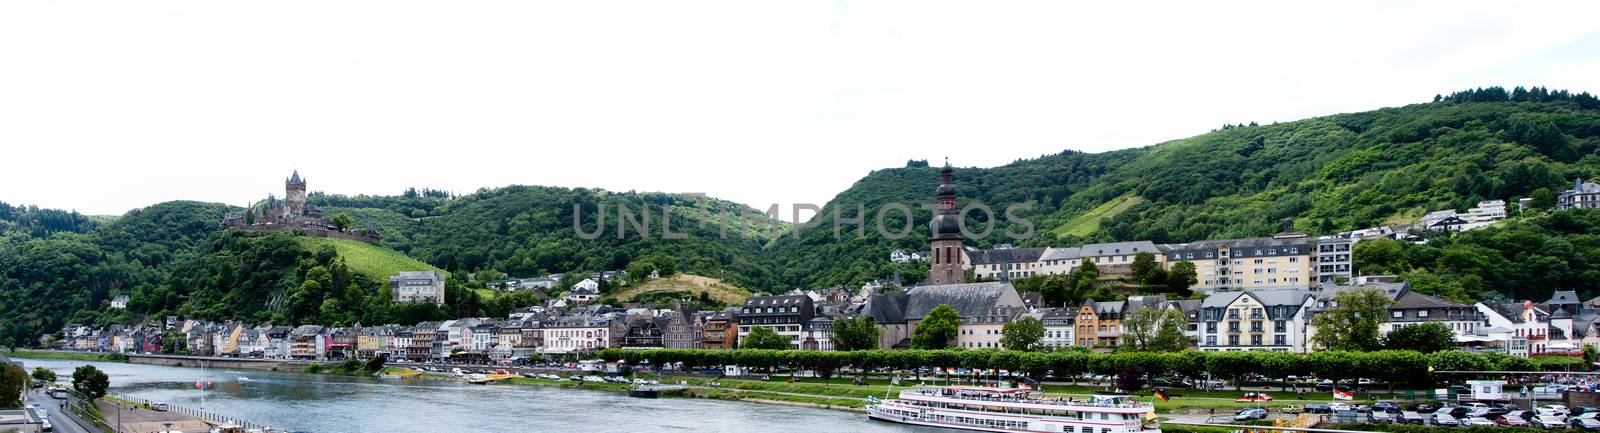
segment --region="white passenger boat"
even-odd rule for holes
[[[1085,400],[1039,398],[1033,390],[990,387],[952,386],[918,386],[900,392],[899,398],[880,401],[874,400],[867,407],[869,418],[899,423],[993,432],[1090,433],[1160,433],[1153,419],[1154,407],[1151,403],[1138,402],[1125,395],[1094,395]]]

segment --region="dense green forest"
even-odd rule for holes
[[[536,300],[479,296],[486,283],[469,275],[526,275],[623,269],[639,263],[721,279],[756,292],[850,284],[898,275],[909,284],[925,276],[926,264],[890,264],[886,258],[893,249],[924,250],[938,165],[914,160],[902,167],[873,171],[830,201],[799,237],[787,235],[789,227],[743,205],[697,196],[526,186],[485,189],[461,196],[424,188],[390,196],[309,195],[330,216],[349,215],[358,229],[374,228],[385,246],[451,272],[450,303],[442,309],[396,308],[384,301],[383,282],[351,273],[335,253],[308,250],[283,236],[248,237],[218,232],[217,223],[231,206],[184,201],[162,203],[110,218],[0,203],[0,337],[22,342],[71,322],[128,321],[147,314],[297,323],[401,322],[497,312]],[[1600,101],[1590,95],[1535,88],[1487,88],[1436,96],[1432,102],[1274,124],[1229,125],[1206,134],[1139,148],[1092,154],[1066,151],[991,168],[958,168],[955,175],[960,204],[982,203],[994,211],[965,215],[974,232],[994,223],[987,237],[968,241],[972,247],[1072,245],[1099,241],[1148,240],[1160,243],[1270,235],[1283,218],[1294,217],[1299,230],[1319,235],[1389,223],[1411,222],[1427,210],[1468,207],[1479,200],[1531,197],[1538,215],[1577,177],[1600,178]],[[1539,298],[1558,288],[1600,295],[1595,273],[1600,261],[1592,212],[1534,217],[1421,245],[1376,242],[1360,247],[1363,272],[1401,273],[1426,292],[1463,300],[1497,297]],[[896,210],[883,212],[886,231],[911,230],[900,240],[878,233],[877,216],[892,204],[906,205],[913,216],[910,228]],[[107,309],[108,299],[123,293],[134,298],[128,313]],[[840,238],[834,236],[834,213],[865,222],[841,224]],[[670,212],[670,232],[682,239],[663,236],[663,211]],[[625,218],[630,233],[617,236]],[[596,227],[603,207],[605,227]],[[643,224],[648,235],[632,233]]]

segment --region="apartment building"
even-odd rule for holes
[[[1040,343],[1044,346],[1057,349],[1075,346],[1075,325],[1078,309],[1062,307],[1064,308],[1055,308],[1043,309],[1040,319],[1043,323],[1046,333]]]
[[[998,305],[987,309],[980,314],[969,316],[963,316],[957,330],[957,338],[955,347],[971,349],[1000,349],[1004,347],[1002,343],[1004,326],[1020,316],[1023,308],[1012,306]]]
[[[1310,322],[1308,312],[1314,298],[1309,290],[1285,288],[1212,293],[1204,299],[1199,310],[1199,349],[1206,351],[1230,351],[1253,350],[1303,352],[1307,351],[1307,326]]]
[[[801,349],[804,327],[815,315],[813,300],[809,296],[803,295],[760,296],[747,299],[738,315],[738,339],[743,341],[754,327],[767,327],[791,342],[791,349]]]

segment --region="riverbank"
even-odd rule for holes
[[[7,357],[19,358],[48,359],[111,362],[127,362],[127,358],[124,354],[96,352],[83,352],[18,349],[6,353]]]
[[[665,383],[686,382],[690,390],[677,397],[788,405],[859,413],[866,407],[868,397],[893,398],[895,392],[921,380],[907,379],[906,386],[890,386],[888,378],[872,378],[862,385],[853,384],[853,378],[775,377],[771,380],[726,378],[712,379],[701,376],[667,376],[663,378],[644,374]],[[321,364],[307,361],[264,360],[199,357],[177,355],[132,355],[127,357],[130,363],[187,367],[234,368],[367,377],[391,374],[441,380],[464,380],[455,375],[419,371],[401,367],[386,367],[377,375],[364,374],[364,364],[349,364],[350,369],[343,369],[348,363]],[[1229,413],[1239,408],[1263,403],[1234,401],[1247,390],[1217,391],[1177,390],[1171,400],[1165,401],[1146,395],[1140,397],[1154,403],[1157,414],[1191,414]],[[536,378],[518,377],[498,382],[503,384],[603,390],[626,393],[627,385],[602,382],[552,381]],[[1100,389],[1086,384],[1052,384],[1043,385],[1041,390],[1046,397],[1084,398]],[[48,351],[19,351],[17,356],[92,361],[105,361],[106,354]],[[1300,405],[1331,402],[1331,398],[1316,398],[1327,394],[1313,393],[1300,398],[1288,392],[1272,392],[1278,398],[1267,406]],[[582,374],[562,370],[561,375]],[[937,379],[927,378],[929,383],[939,384]]]

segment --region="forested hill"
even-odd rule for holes
[[[432,191],[391,196],[339,196],[314,194],[309,198],[329,216],[350,215],[356,228],[378,229],[386,246],[452,272],[444,308],[391,305],[382,279],[360,273],[331,246],[294,241],[290,235],[254,236],[218,231],[221,216],[239,209],[220,204],[180,201],[157,204],[113,218],[88,217],[77,213],[0,203],[0,343],[23,344],[66,323],[110,323],[171,315],[214,320],[272,321],[281,324],[411,323],[450,317],[503,316],[509,309],[537,303],[528,296],[482,297],[488,277],[627,269],[647,275],[657,267],[720,278],[739,286],[768,287],[776,281],[762,247],[788,225],[761,216],[753,209],[717,199],[657,193],[611,192],[601,190],[512,186],[453,197]],[[618,237],[618,208],[624,208],[649,229],[642,237],[631,223],[625,236]],[[110,298],[128,294],[131,300],[127,311],[109,309]],[[663,209],[670,209],[671,233],[683,239],[663,239]],[[596,236],[580,236],[573,222],[574,205],[581,209],[581,231]],[[604,206],[605,228],[595,227]]]
[[[1436,97],[1434,102],[1266,125],[1228,126],[1206,134],[1140,148],[1096,154],[1064,152],[992,168],[958,168],[955,172],[959,203],[981,202],[999,212],[1021,202],[1033,209],[1021,214],[1035,225],[1035,236],[1018,242],[1003,235],[1013,225],[1000,216],[990,237],[968,243],[979,248],[1008,241],[1019,246],[1073,245],[1097,241],[1151,240],[1159,243],[1270,235],[1284,217],[1294,217],[1298,230],[1320,234],[1413,220],[1428,210],[1463,209],[1482,199],[1530,197],[1549,207],[1556,192],[1570,187],[1574,177],[1593,178],[1600,174],[1600,102],[1590,95],[1545,90],[1488,88]],[[870,229],[859,239],[848,231],[842,240],[832,239],[834,207],[846,218],[855,217],[857,204],[865,204],[868,225],[885,203],[930,204],[938,169],[914,160],[907,167],[874,171],[832,200],[811,223],[819,226],[798,239],[780,238],[769,248],[787,284],[813,286],[846,283],[889,276],[893,269],[884,259],[893,248],[927,249],[925,225],[901,241],[887,239]],[[976,211],[968,216],[969,224],[984,225]],[[891,211],[886,219],[893,230],[899,214]],[[917,222],[928,222],[929,212],[917,211]]]

